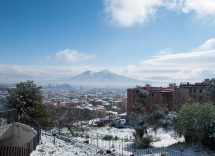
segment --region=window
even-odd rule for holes
[[[196,89],[194,88],[193,92],[194,90],[194,93],[196,93]]]

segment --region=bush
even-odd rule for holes
[[[135,138],[134,145],[134,147],[139,149],[143,148],[147,148],[150,147],[150,146],[153,141],[152,136],[148,135],[146,136],[145,136],[141,138]]]
[[[177,117],[175,126],[174,126],[176,133],[180,135],[185,137],[185,141],[189,143],[200,143],[204,145],[214,147],[215,145],[215,123],[214,125],[215,119],[215,106],[211,104],[206,103],[204,104],[200,104],[196,103],[194,104],[184,105],[179,112],[178,117]]]
[[[73,137],[80,137],[80,134],[78,132],[74,132],[73,135]]]
[[[114,137],[111,135],[106,135],[101,139],[106,140],[112,140]]]
[[[167,153],[166,152],[162,152],[161,155],[162,156],[167,156]]]
[[[115,135],[114,140],[118,140],[119,138],[120,137],[116,136]]]

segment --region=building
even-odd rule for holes
[[[130,115],[133,110],[133,108],[134,104],[141,105],[144,103],[144,106],[143,106],[146,112],[149,112],[152,107],[155,106],[161,107],[164,108],[169,108],[167,109],[172,110],[174,109],[175,97],[175,92],[176,88],[177,88],[175,84],[171,84],[170,86],[166,88],[160,87],[153,87],[149,85],[144,86],[146,87],[141,87],[139,86],[135,88],[129,89],[127,89],[127,114]]]
[[[209,101],[208,89],[209,83],[210,82],[207,78],[206,80],[200,83],[193,83],[193,84],[188,82],[184,83],[180,83],[179,88],[180,97],[181,96],[183,96],[188,98],[188,97],[192,99],[192,100],[196,102],[200,102],[200,103]]]
[[[149,100],[145,98],[149,95],[149,91],[148,93],[143,87],[138,86],[135,88],[131,89],[131,88],[127,90],[127,105],[126,109],[127,115],[130,115],[132,111],[141,111],[141,110],[146,108],[146,100]],[[134,110],[134,105],[138,106],[137,110]]]
[[[142,108],[143,106],[146,112],[150,112],[150,109],[154,106],[158,106],[163,108],[167,108],[170,110],[175,110],[179,108],[181,104],[189,102],[195,102],[202,103],[207,102],[210,100],[209,89],[209,85],[212,83],[215,87],[215,79],[209,80],[210,79],[206,79],[202,82],[194,83],[188,83],[190,82],[181,83],[177,88],[176,84],[170,84],[169,87],[163,88],[165,87],[153,87],[149,85],[147,85],[143,87],[138,87],[130,89],[127,89],[127,105],[126,112],[127,110],[127,115],[130,115],[133,110],[133,106],[136,104],[140,106]],[[139,93],[141,93],[146,96],[143,96]],[[145,103],[144,105],[142,104]]]

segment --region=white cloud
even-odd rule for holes
[[[215,49],[215,39],[214,38],[210,38],[212,39],[209,39],[197,48],[197,50],[201,51],[206,50],[210,50]]]
[[[38,82],[49,83],[66,83],[62,81],[59,80],[62,78],[69,78],[75,75],[85,71],[88,70],[95,71],[102,70],[98,67],[89,65],[82,65],[64,66],[60,67],[48,66],[28,66],[12,65],[8,65],[0,64],[0,83],[6,82],[7,83],[15,83],[18,81],[23,81],[28,79],[33,80]]]
[[[215,54],[214,39],[209,39],[200,46],[196,50],[192,50],[188,52],[174,53],[163,53],[162,56],[159,52],[158,55],[157,55],[150,58],[142,61],[139,65],[140,67],[150,70],[161,71],[163,72],[147,72],[145,73],[145,77],[165,77],[168,79],[181,79],[179,80],[188,79],[205,78],[210,75],[211,77],[211,75],[215,76],[215,64],[214,62],[215,58]]]
[[[192,50],[185,52],[176,53],[168,49],[164,49],[158,52],[158,54],[148,59],[143,60],[139,63],[131,65],[124,67],[113,68],[112,71],[135,78],[146,80],[166,81],[169,82],[192,81],[200,81],[208,77],[210,78],[215,77],[215,62],[214,64],[215,56],[215,48],[213,44],[214,39],[209,39],[201,45],[196,50]]]
[[[214,38],[208,40],[194,50],[191,50],[187,52],[176,53],[168,49],[164,49],[158,52],[158,54],[135,64],[131,64],[127,66],[102,66],[82,65],[78,65],[59,67],[37,67],[10,65],[0,65],[0,81],[7,81],[14,82],[28,78],[29,79],[48,82],[54,82],[59,83],[59,79],[63,77],[70,77],[85,71],[87,70],[96,71],[107,69],[118,74],[119,74],[137,79],[149,81],[166,81],[166,83],[170,82],[193,81],[200,81],[206,78],[210,78],[215,77],[215,65],[214,61],[215,59],[215,55]],[[61,83],[65,82],[60,82]]]
[[[95,57],[95,55],[91,55],[83,53],[73,49],[65,49],[65,50],[57,52],[54,57],[55,60],[64,62],[69,63],[76,63],[78,62],[87,60]]]
[[[137,23],[140,24],[142,24],[151,19],[154,18],[157,9],[156,8],[161,5],[161,0],[105,0],[104,5],[105,3],[105,11],[109,19],[113,22],[115,22],[121,26],[127,27]]]
[[[155,18],[157,10],[160,8],[164,8],[172,10],[178,10],[182,13],[189,14],[187,13],[195,12],[198,18],[204,20],[208,18],[206,17],[210,17],[215,18],[215,0],[104,0],[105,12],[109,20],[121,26],[126,27],[133,26],[131,25],[138,24],[143,24],[150,20]]]
[[[209,16],[215,16],[215,1],[213,0],[179,0],[182,1],[182,5],[181,7],[183,12],[188,13],[192,11],[195,11],[200,18],[203,18]]]
[[[160,66],[173,66],[177,65],[186,66],[192,66],[206,61],[204,60],[208,59],[215,58],[215,50],[210,50],[208,51],[200,51],[190,52],[176,53],[161,55],[154,56],[153,58],[146,60],[142,61],[141,64],[143,65]]]

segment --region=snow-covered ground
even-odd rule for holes
[[[211,151],[209,148],[205,148],[193,145],[186,145],[182,143],[183,144],[176,144],[169,147],[170,148],[174,150],[174,149],[182,151],[180,152],[187,156],[215,156],[215,151]]]
[[[95,156],[99,155],[97,154],[95,149],[90,147],[85,146],[81,146],[78,144],[74,144],[68,143],[62,140],[56,138],[55,141],[55,145],[54,142],[54,137],[46,135],[42,135],[41,141],[43,142],[41,144],[37,146],[36,150],[32,152],[30,156],[51,156],[49,155],[56,156]]]
[[[166,147],[170,145],[174,144],[180,141],[181,142],[185,141],[183,140],[185,139],[176,137],[173,130],[167,131],[166,131],[163,129],[158,129],[156,133],[150,128],[149,130],[148,128],[148,133],[154,137],[152,138],[156,138],[156,141],[152,143],[152,146],[155,147]],[[89,132],[90,136],[96,133],[104,135],[110,135],[120,137],[118,138],[123,139],[131,141],[133,140],[133,135],[134,131],[132,128],[128,128],[120,129],[107,127],[103,127],[101,128],[93,129],[91,130],[93,131]],[[91,133],[92,132],[94,133]]]
[[[125,128],[121,129],[106,127],[102,127],[100,128],[91,128],[90,131],[84,133],[88,136],[78,137],[74,137],[68,136],[69,139],[78,140],[73,143],[69,143],[62,140],[56,138],[56,143],[54,146],[53,140],[54,140],[53,136],[42,135],[42,144],[38,145],[36,151],[31,153],[31,156],[46,156],[50,155],[57,156],[59,155],[64,156],[92,156],[105,155],[103,154],[99,154],[97,148],[104,149],[108,150],[113,151],[120,153],[124,155],[129,155],[134,152],[134,156],[142,156],[143,154],[147,155],[146,152],[149,149],[138,149],[134,150],[132,147],[133,134],[134,130],[131,128]],[[175,135],[173,130],[169,131],[166,131],[162,129],[158,129],[156,133],[151,129],[148,129],[148,133],[153,136],[155,140],[152,144],[153,148],[150,149],[154,156],[159,155],[156,151],[163,147],[168,147],[163,149],[165,149],[167,153],[171,152],[177,155],[185,154],[183,156],[194,156],[198,155],[211,156],[215,156],[214,152],[208,150],[188,147],[182,148],[176,145],[170,146],[179,142],[183,142],[185,140],[182,138],[177,138]],[[106,135],[112,135],[113,137],[117,136],[119,138],[115,140],[113,138],[109,141],[102,139]],[[77,143],[87,139],[89,141],[89,145],[87,144],[83,144]],[[69,133],[65,130],[65,135]],[[150,155],[152,154],[147,154]]]
[[[126,154],[129,155],[129,153],[133,152],[135,156],[138,156],[143,154],[144,152],[144,150],[136,150],[136,153],[132,147],[133,141],[133,136],[134,130],[131,128],[125,128],[121,129],[106,127],[102,127],[100,128],[96,128],[90,129],[92,130],[88,132],[89,138],[89,143],[103,148],[113,148],[120,153]],[[165,131],[164,129],[158,129],[156,133],[151,129],[149,129],[147,130],[150,135],[152,135],[155,140],[152,144],[153,147],[167,147],[180,141],[180,142],[183,141],[183,138],[177,138],[175,135],[173,130],[169,131]],[[113,140],[108,141],[101,139],[106,135],[112,135],[113,137],[117,136],[118,138],[117,140],[111,139]],[[177,154],[177,149],[176,152]]]
[[[161,129],[158,129],[156,133],[151,129],[148,130],[149,134],[153,136],[153,138],[154,138],[158,139],[154,142],[152,144],[153,147],[167,147],[173,144],[175,144],[179,142],[183,142],[184,140],[184,138],[180,138],[176,136],[173,130],[167,131],[163,130],[165,129],[159,128]]]
[[[102,127],[100,128],[91,128],[90,132],[89,133],[89,134],[96,133],[104,135],[110,135],[119,137],[121,139],[127,139],[132,140],[133,138],[133,134],[134,130],[131,128],[124,128],[120,129],[112,127]]]

